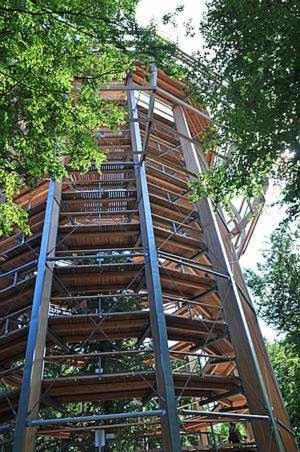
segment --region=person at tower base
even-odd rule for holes
[[[229,433],[228,437],[229,443],[234,444],[239,444],[240,442],[240,435],[236,427],[236,424],[232,422],[231,421],[229,428]]]

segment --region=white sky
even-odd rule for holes
[[[171,25],[166,26],[164,25],[159,26],[159,31],[161,35],[174,41],[184,51],[188,53],[201,49],[203,42],[197,29],[201,18],[205,10],[205,0],[140,0],[137,10],[137,19],[141,25],[148,25],[151,20],[159,22],[164,14],[175,10],[176,6],[184,5],[184,11],[179,15],[176,29]],[[184,23],[188,21],[191,25],[192,24],[197,34],[193,38],[189,37],[185,37],[185,30]]]
[[[203,48],[203,40],[198,31],[198,25],[205,11],[205,0],[140,0],[137,10],[137,20],[142,25],[148,25],[151,21],[160,22],[163,15],[168,12],[174,11],[176,6],[183,5],[185,10],[179,14],[176,27],[170,24],[166,26],[161,24],[158,29],[160,34],[176,43],[182,50],[190,54]],[[271,186],[268,191],[266,199],[266,205],[256,227],[247,251],[240,261],[243,268],[255,268],[257,262],[261,261],[262,250],[265,246],[272,232],[278,225],[283,216],[283,212],[276,206],[271,205],[279,198],[279,188]],[[278,336],[277,332],[270,328],[260,320],[263,335],[269,340],[273,340]],[[185,37],[185,25],[186,21],[194,27],[195,37]]]

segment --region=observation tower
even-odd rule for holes
[[[32,235],[28,238],[18,231],[0,241],[0,309],[1,321],[0,344],[1,383],[0,406],[1,435],[8,451],[27,452],[34,450],[68,450],[68,443],[76,437],[81,445],[77,450],[93,450],[86,444],[95,437],[97,450],[123,451],[129,443],[136,451],[229,451],[292,452],[298,450],[266,351],[255,312],[239,267],[238,258],[247,246],[258,216],[257,203],[251,204],[244,200],[229,219],[205,197],[195,204],[190,201],[189,181],[208,168],[219,156],[215,154],[203,155],[200,138],[210,122],[207,111],[190,102],[183,83],[172,79],[153,65],[149,72],[138,67],[124,82],[101,88],[101,96],[128,110],[127,123],[115,132],[100,127],[97,135],[100,148],[108,155],[100,173],[93,168],[85,174],[74,172],[61,182],[44,180],[33,190],[24,190],[15,201],[28,211]],[[245,435],[235,445],[220,437],[220,423],[234,427],[238,423],[244,425]],[[43,440],[58,446],[46,449]]]

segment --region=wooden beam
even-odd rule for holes
[[[245,308],[239,294],[221,233],[219,224],[210,199],[203,198],[196,204],[204,237],[208,247],[208,254],[214,271],[225,272],[230,276],[230,280],[216,276],[216,281],[231,339],[236,355],[237,364],[245,393],[251,412],[269,416],[271,422],[265,426],[257,422],[252,425],[259,450],[269,450],[281,452],[288,450],[292,452],[297,450],[293,439],[287,440],[286,447],[283,443],[282,434],[279,430],[273,409],[260,363],[257,355],[263,345],[258,337],[258,348],[255,348],[253,340],[254,331],[250,332],[251,325],[245,315]],[[197,173],[205,172],[204,156],[193,144],[186,140],[181,138],[181,142],[183,153],[187,167],[191,171]],[[175,106],[174,111],[175,124],[179,131],[186,135],[191,135],[183,109]],[[237,262],[237,258],[231,255],[229,260]]]

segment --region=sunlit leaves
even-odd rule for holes
[[[287,411],[294,431],[298,439],[300,438],[300,357],[299,350],[294,347],[289,337],[285,339],[277,342],[267,344],[268,353],[270,357],[273,368],[275,372],[277,381],[280,388]]]
[[[270,246],[265,250],[262,262],[258,264],[256,271],[248,271],[246,275],[248,284],[255,296],[258,306],[260,315],[272,326],[277,328],[287,333],[299,333],[300,329],[300,311],[299,307],[300,293],[300,261],[299,248],[300,244],[298,230],[294,231],[284,223],[272,234]]]
[[[195,55],[198,61],[188,72],[193,94],[210,109],[215,126],[218,130],[221,149],[233,145],[230,160],[225,163],[221,159],[216,169],[210,170],[210,174],[200,178],[199,183],[203,185],[194,192],[199,195],[204,194],[210,195],[216,201],[223,197],[229,197],[246,192],[253,197],[269,176],[286,183],[284,201],[293,206],[289,213],[296,216],[299,212],[300,198],[299,155],[295,155],[288,165],[288,175],[284,170],[287,166],[284,162],[286,149],[295,149],[299,130],[298,115],[296,105],[299,94],[299,79],[297,71],[297,30],[298,26],[297,13],[299,6],[296,1],[278,2],[215,0],[208,2],[208,12],[200,27],[207,44],[207,55]]]
[[[120,47],[120,43],[132,26],[135,1],[110,1],[88,2],[81,0],[72,0],[65,2],[54,0],[37,3],[30,0],[15,1],[7,0],[0,7],[1,56],[0,69],[0,162],[1,166],[0,187],[2,195],[0,235],[10,233],[15,226],[26,231],[26,214],[12,203],[12,199],[24,185],[32,186],[45,176],[60,178],[73,169],[86,172],[93,162],[98,169],[105,158],[97,143],[96,134],[100,127],[117,128],[124,120],[124,112],[119,108],[102,100],[99,95],[98,85],[108,83],[117,76],[120,80],[130,67],[132,60],[131,56]]]

